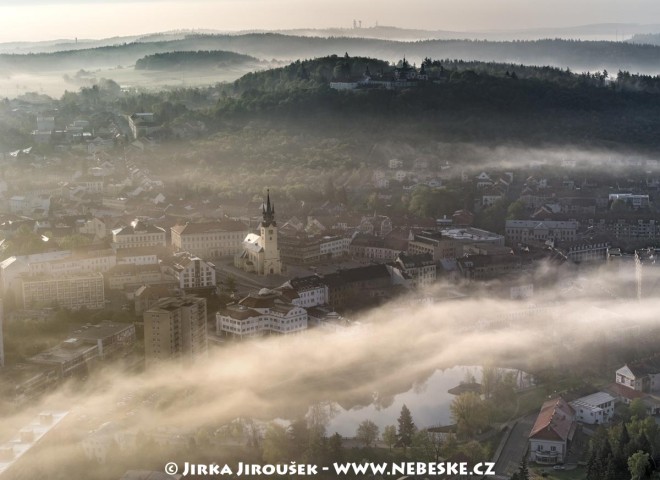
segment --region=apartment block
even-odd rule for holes
[[[172,245],[176,251],[185,251],[202,258],[216,258],[238,254],[242,252],[242,243],[244,239],[250,232],[247,226],[241,222],[228,219],[214,222],[196,223],[188,223],[184,225],[177,225],[171,228]]]
[[[22,292],[23,308],[59,307],[73,309],[85,308],[90,309],[99,309],[104,307],[104,288],[103,273],[90,273],[88,274],[76,274],[55,276],[45,275],[27,276],[22,279]]]
[[[175,360],[191,362],[207,353],[207,308],[205,299],[192,296],[163,298],[143,314],[144,324],[145,357],[148,365],[165,360]]]

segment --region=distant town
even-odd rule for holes
[[[660,211],[656,200],[660,186],[660,160],[624,156],[604,170],[571,158],[534,159],[515,167],[461,164],[449,155],[404,153],[367,166],[353,182],[330,181],[322,199],[293,201],[276,182],[254,197],[231,202],[201,192],[182,191],[175,179],[161,178],[154,164],[172,139],[191,140],[206,131],[202,121],[163,126],[154,112],[81,116],[63,127],[44,99],[6,101],[14,114],[34,119],[31,147],[0,153],[0,288],[3,294],[0,321],[0,389],[7,408],[33,402],[71,381],[84,383],[109,364],[137,373],[170,361],[185,366],[205,361],[210,351],[270,337],[295,335],[302,338],[310,332],[350,335],[372,327],[362,313],[392,301],[437,304],[491,296],[515,305],[508,311],[484,314],[478,324],[463,328],[484,329],[531,319],[542,321],[563,315],[560,297],[551,301],[542,294],[559,286],[570,299],[582,276],[600,267],[611,276],[602,280],[603,298],[642,300],[655,292],[655,266],[660,250]],[[490,441],[493,445],[470,459],[493,458],[503,479],[517,473],[522,456],[543,467],[586,466],[593,425],[637,420],[660,413],[660,358],[632,354],[606,374],[610,380],[592,391],[568,389],[549,399],[543,393],[516,417],[504,419],[487,435],[485,425],[467,426],[457,414],[453,427],[428,429],[433,438]],[[68,412],[42,412],[13,439],[0,443],[0,475],[20,468],[21,456],[67,420]],[[129,451],[136,437],[121,436],[115,422],[86,419],[80,443],[88,460],[104,464],[115,446]],[[331,83],[333,89],[408,88],[429,80],[423,64],[419,70],[404,60],[391,76],[366,71],[362,79]],[[148,432],[156,443],[176,447],[199,432],[163,431]],[[349,442],[389,442],[366,428]],[[474,380],[463,385],[484,394],[477,402],[495,399]],[[639,338],[639,327],[627,324],[619,333]],[[409,447],[399,432],[388,447]],[[513,389],[506,374],[498,371],[498,382]],[[538,387],[515,385],[516,396]],[[156,395],[142,400],[146,406],[159,402]],[[130,414],[133,396],[121,401]],[[25,173],[34,176],[27,181],[16,180]],[[538,273],[549,264],[553,274]],[[407,211],[396,204],[406,198]]]

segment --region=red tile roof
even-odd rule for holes
[[[566,441],[571,437],[574,431],[574,418],[575,412],[571,406],[559,396],[558,398],[546,401],[543,405],[530,434],[530,438],[546,440]]]
[[[633,389],[624,385],[617,383],[613,383],[607,386],[605,390],[606,391],[614,396],[621,397],[631,400],[647,396],[647,394]]]

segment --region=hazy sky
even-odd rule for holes
[[[323,0],[69,0],[0,0],[0,41],[29,40],[63,38],[98,38],[169,30],[198,28],[228,30],[257,29],[281,29],[305,27],[350,27],[354,19],[361,19],[364,27],[376,24],[429,29],[456,30],[513,29],[618,22],[641,23],[660,23],[660,0],[409,0],[405,1]]]

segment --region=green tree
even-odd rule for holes
[[[305,419],[297,419],[292,422],[289,427],[287,433],[289,438],[291,451],[294,458],[299,458],[305,454],[309,447],[310,437],[310,433]]]
[[[265,463],[283,463],[289,461],[289,438],[286,429],[277,423],[270,423],[267,428],[264,438],[263,445],[263,459]]]
[[[481,381],[482,392],[486,399],[490,398],[495,390],[498,383],[501,372],[495,367],[485,365],[482,368],[482,383]]]
[[[335,432],[335,434],[330,437],[328,447],[330,460],[334,462],[341,461],[343,459],[342,438],[339,433]]]
[[[236,280],[234,276],[233,275],[229,275],[226,280],[225,283],[225,290],[230,294],[236,292]]]
[[[431,433],[428,430],[424,429],[414,433],[412,445],[417,451],[417,455],[418,457],[427,461],[439,461],[443,444],[439,436]]]
[[[613,212],[619,212],[617,213],[628,211],[629,209],[627,203],[622,199],[617,199],[612,202],[610,209]]]
[[[644,403],[641,399],[638,398],[633,400],[630,404],[630,412],[632,416],[640,419],[644,419],[647,415],[647,409]]]
[[[530,476],[527,459],[527,455],[525,454],[522,459],[519,466],[518,475],[519,480],[530,480]]]
[[[395,425],[389,425],[384,428],[382,435],[382,439],[384,443],[388,446],[391,452],[393,446],[396,444],[397,438],[397,431]]]
[[[73,234],[62,238],[57,242],[60,248],[69,250],[79,248],[91,244],[91,239],[83,235],[79,234]]]
[[[370,447],[377,439],[379,434],[379,428],[373,421],[369,420],[365,420],[360,423],[357,429],[356,435],[356,439],[366,447]]]
[[[475,440],[472,440],[460,446],[459,451],[468,458],[470,462],[475,463],[482,462],[488,460],[488,451],[487,447]]]
[[[400,415],[398,419],[398,430],[397,435],[398,439],[404,447],[404,453],[407,447],[411,446],[413,436],[416,430],[416,427],[413,421],[411,413],[407,406],[404,404],[401,410]]]
[[[508,220],[517,219],[521,219],[525,218],[525,206],[523,202],[519,200],[513,202],[508,206],[507,211],[506,219]]]
[[[647,472],[649,464],[650,455],[642,451],[638,451],[630,456],[627,461],[628,469],[630,473],[633,480],[640,480],[646,477]]]
[[[487,407],[484,402],[476,392],[468,392],[460,395],[455,398],[450,406],[450,410],[452,418],[457,425],[458,435],[463,438],[469,438],[480,432],[484,428],[488,425],[488,416]]]

